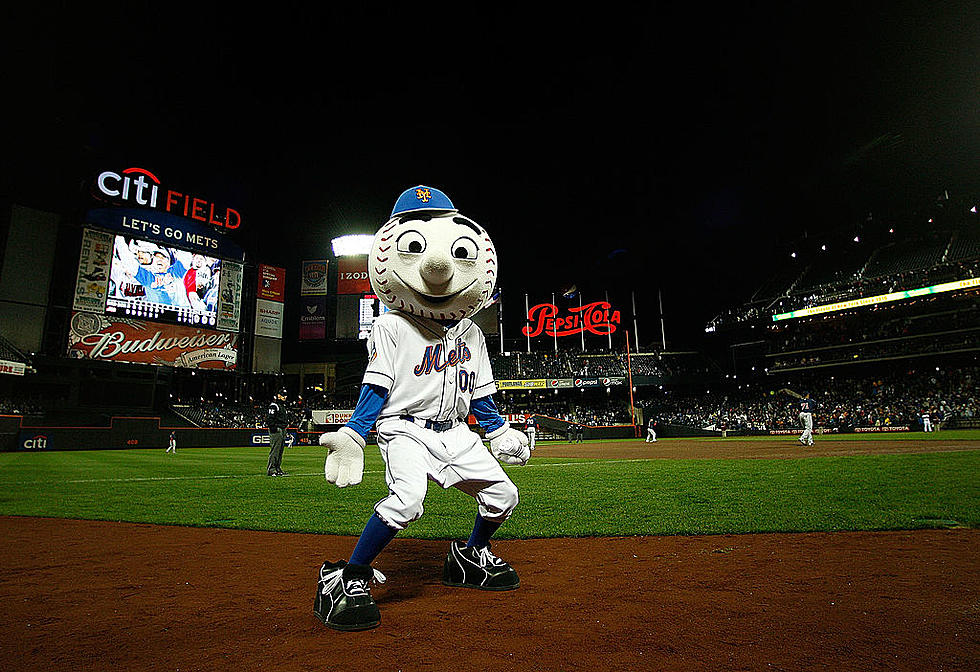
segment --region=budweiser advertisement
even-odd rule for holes
[[[134,319],[110,319],[103,315],[74,311],[69,331],[68,354],[71,358],[200,369],[235,369],[237,360],[238,337],[236,333],[218,331],[190,326],[163,324]]]

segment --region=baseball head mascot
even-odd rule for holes
[[[376,505],[348,561],[322,564],[314,608],[317,617],[333,629],[358,630],[378,626],[381,616],[369,588],[370,581],[384,582],[384,576],[370,565],[398,532],[422,515],[428,480],[461,490],[475,499],[477,511],[473,531],[467,542],[452,541],[444,566],[443,584],[488,590],[510,590],[520,586],[516,571],[490,551],[489,538],[511,514],[518,502],[518,491],[498,462],[523,466],[530,456],[527,436],[511,427],[496,409],[492,396],[496,389],[483,332],[469,319],[490,301],[497,278],[497,254],[493,243],[485,228],[459,213],[446,195],[435,188],[420,186],[406,190],[397,200],[389,220],[377,232],[368,262],[372,289],[390,310],[377,318],[368,341],[368,360],[356,409],[350,421],[338,431],[321,435],[320,443],[329,449],[325,464],[326,480],[342,488],[362,482],[365,439],[375,423],[389,494]],[[470,430],[465,419],[471,414],[477,418],[491,447],[487,450],[478,434]]]

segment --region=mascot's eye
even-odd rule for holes
[[[452,256],[457,259],[476,260],[478,249],[476,242],[469,238],[465,237],[461,237],[454,242],[451,249]]]
[[[414,230],[410,230],[402,233],[398,238],[396,242],[396,249],[400,252],[404,252],[416,254],[423,252],[426,247],[426,241],[422,234]]]

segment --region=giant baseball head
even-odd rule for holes
[[[369,275],[373,290],[388,308],[439,320],[454,320],[472,316],[490,302],[497,276],[497,257],[494,245],[486,231],[474,221],[460,214],[445,194],[431,187],[419,186],[406,190],[397,200],[390,218],[375,236],[369,261]]]

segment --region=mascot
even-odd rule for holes
[[[469,540],[451,542],[444,566],[443,584],[497,591],[516,589],[520,584],[516,570],[491,552],[489,538],[512,513],[518,502],[518,491],[498,462],[523,466],[531,456],[526,435],[510,427],[497,410],[492,397],[496,389],[483,332],[469,319],[490,302],[498,273],[496,249],[486,230],[458,212],[448,197],[436,188],[420,186],[406,190],[397,200],[388,222],[376,233],[368,264],[372,288],[389,310],[377,318],[367,343],[368,360],[356,409],[350,421],[338,431],[321,435],[319,443],[328,449],[325,465],[326,480],[342,488],[362,482],[365,438],[376,423],[378,444],[384,461],[388,496],[377,503],[348,560],[322,564],[313,611],[326,626],[341,630],[363,630],[380,624],[380,612],[370,592],[370,581],[384,582],[386,578],[370,564],[397,533],[422,516],[428,480],[461,490],[475,499],[478,510]],[[476,417],[490,443],[490,452],[465,422],[470,413]]]

